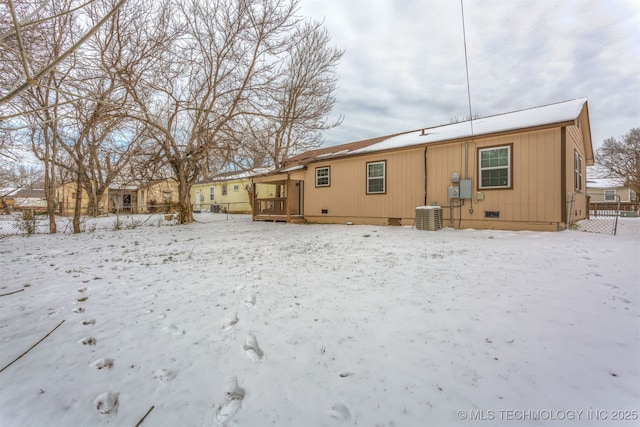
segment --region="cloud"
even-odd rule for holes
[[[614,0],[570,1],[544,0],[533,2],[499,0],[467,1],[464,5],[472,112],[483,116],[497,114],[582,97],[589,98],[592,137],[596,146],[608,137],[624,134],[631,128],[640,126],[640,31],[640,5],[631,0]],[[345,120],[340,127],[326,133],[326,143],[330,145],[447,123],[454,117],[468,116],[469,112],[460,2],[432,0],[349,0],[302,0],[301,13],[324,21],[336,46],[347,49],[339,67],[339,86],[334,114],[344,114]]]

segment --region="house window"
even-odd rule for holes
[[[172,199],[172,192],[170,191],[163,191],[162,194],[163,200],[167,201],[171,201]]]
[[[210,195],[210,201],[214,201],[214,188],[216,188],[212,186],[211,188],[210,186],[210,192],[209,197]]]
[[[574,151],[574,186],[575,190],[580,191],[582,190],[582,159],[580,155],[577,151]]]
[[[223,196],[227,195],[227,184],[222,184],[222,194]]]
[[[316,187],[319,187],[330,186],[330,167],[318,167],[320,168],[316,168]]]
[[[385,193],[386,189],[386,161],[381,161],[377,162],[373,162],[367,163],[367,194],[380,194]]]
[[[605,201],[615,201],[615,194],[616,194],[615,190],[606,190],[604,191]]]
[[[234,192],[238,192],[239,190],[239,186],[238,184],[234,184],[233,186],[233,190]]]
[[[511,145],[506,146],[482,149],[478,149],[479,169],[479,189],[505,188],[512,188],[511,177]]]

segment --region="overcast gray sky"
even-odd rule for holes
[[[592,138],[596,148],[608,137],[620,137],[634,127],[640,127],[640,0],[464,0],[464,9],[472,111],[474,115],[486,116],[583,97],[588,98]],[[334,115],[344,115],[343,125],[325,133],[325,145],[335,145],[403,131],[446,124],[453,118],[469,115],[460,0],[301,0],[301,14],[324,22],[336,46],[345,50],[338,72],[339,86]]]

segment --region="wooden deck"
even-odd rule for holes
[[[287,215],[265,214],[261,214],[253,216],[253,221],[261,221],[282,222],[287,222]],[[291,215],[289,222],[294,223],[306,223],[304,216],[300,215]]]
[[[253,213],[252,220],[257,221],[287,222],[296,223],[305,223],[306,221],[303,215],[293,214],[289,210],[287,197],[273,197],[271,198],[267,198],[255,199],[253,205]]]

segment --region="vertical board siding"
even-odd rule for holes
[[[411,150],[375,154],[341,159],[310,165],[307,170],[305,180],[313,184],[305,187],[305,215],[310,216],[322,215],[322,209],[328,209],[328,216],[351,217],[406,218],[413,218],[415,214],[415,207],[422,204],[424,175],[423,170],[423,148]],[[366,194],[367,162],[386,161],[386,194]],[[330,166],[330,186],[317,188],[315,184],[315,168],[320,166]]]
[[[485,221],[484,211],[500,211],[500,221],[539,222],[560,222],[559,190],[560,164],[559,154],[560,140],[560,129],[550,129],[541,131],[482,139],[476,139],[468,144],[469,156],[469,176],[473,181],[473,213],[468,212],[472,202],[466,199],[462,210],[463,227],[465,220]],[[458,172],[464,179],[464,157],[465,143],[445,144],[428,148],[428,202],[445,206],[449,205],[448,195],[451,173]],[[478,190],[478,176],[477,149],[512,144],[512,189]],[[485,200],[476,200],[477,191],[483,191]],[[454,219],[459,219],[460,211],[457,207],[454,212]],[[449,208],[443,210],[444,218],[449,218]]]
[[[472,200],[465,200],[461,209],[456,207],[453,214],[456,228],[462,215],[461,227],[505,228],[505,223],[513,222],[513,229],[556,229],[560,226],[563,198],[561,184],[561,127],[542,130],[468,140],[468,178],[472,180]],[[304,204],[306,217],[331,222],[332,218],[356,218],[378,223],[389,218],[415,219],[415,207],[424,205],[424,147],[406,149],[316,162],[308,165],[307,170],[301,172],[306,183]],[[427,205],[436,204],[443,207],[443,217],[448,223],[450,216],[448,190],[454,172],[465,178],[465,141],[427,146]],[[477,149],[511,144],[512,154],[512,189],[481,190],[484,194],[484,200],[477,200],[478,184]],[[374,161],[386,161],[386,194],[366,195],[366,163]],[[580,130],[569,126],[567,133],[567,163],[573,164],[573,149],[577,149],[585,159]],[[315,188],[315,167],[330,167],[330,187]],[[500,220],[485,219],[485,211],[500,211]],[[566,166],[567,186],[573,186],[573,167]],[[328,214],[322,215],[322,209],[328,209]]]
[[[586,157],[582,131],[576,126],[568,126],[566,131],[567,135],[567,141],[566,154],[567,158],[566,185],[565,191],[569,199],[570,195],[577,192],[586,192]],[[572,216],[573,221],[586,218],[587,211],[586,198],[577,196],[574,200],[574,205],[571,207],[573,211]],[[582,191],[575,190],[574,175],[574,153],[576,150],[582,158]]]

